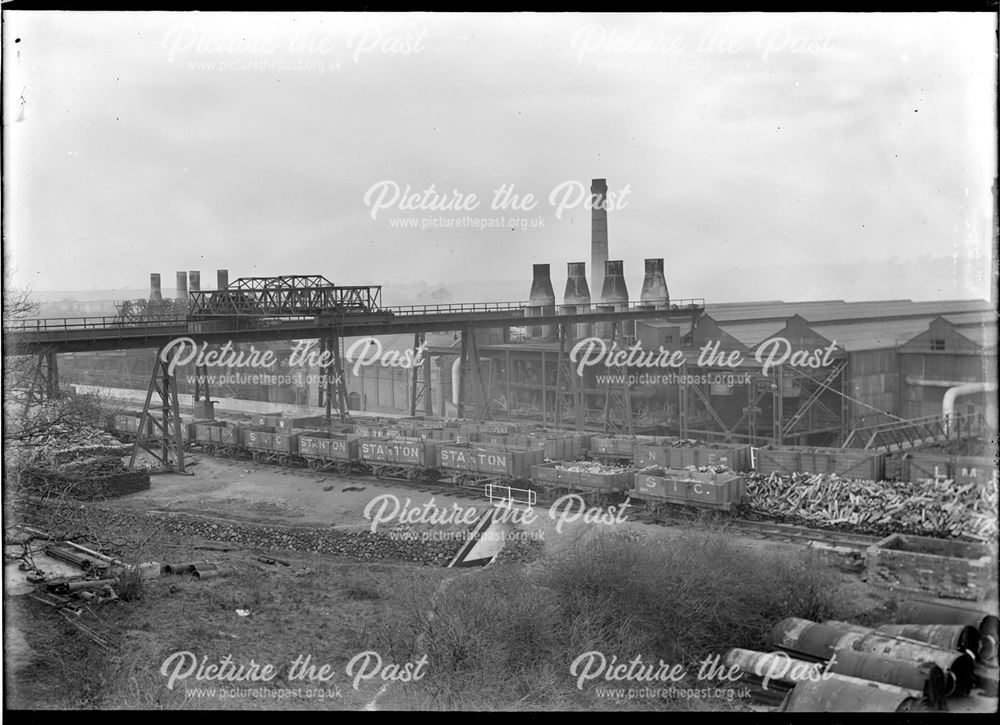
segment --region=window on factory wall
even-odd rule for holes
[[[930,339],[930,349],[933,351],[945,351],[945,339]]]

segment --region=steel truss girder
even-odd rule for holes
[[[337,286],[321,275],[285,275],[287,276],[239,278],[223,290],[190,292],[190,316],[246,315],[255,316],[317,316],[323,314],[350,312],[377,312],[381,305],[381,286]]]

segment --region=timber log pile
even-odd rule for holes
[[[150,488],[149,471],[127,469],[121,458],[130,454],[133,446],[123,443],[104,431],[84,425],[57,424],[48,429],[41,440],[36,440],[20,469],[20,481],[28,490],[41,495],[61,494],[73,498],[88,500],[118,496]]]
[[[996,477],[985,485],[973,483],[958,485],[951,481],[895,482],[845,479],[835,474],[787,474],[747,474],[747,491],[750,507],[761,513],[809,525],[849,529],[859,533],[882,535],[894,533],[995,542],[998,533],[997,520],[998,489]]]

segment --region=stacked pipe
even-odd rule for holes
[[[907,677],[935,677],[930,669],[922,675],[908,670],[905,665],[931,663],[938,666],[945,674],[947,682],[943,696],[952,694],[965,695],[970,692],[973,682],[974,654],[970,655],[968,651],[955,648],[948,648],[857,625],[830,620],[821,624],[798,618],[787,618],[778,623],[772,631],[771,645],[802,659],[817,661],[840,658],[845,651],[899,661],[900,665],[884,666],[889,670],[902,668],[908,672]],[[973,644],[978,649],[978,641],[961,640],[963,644]],[[852,670],[852,674],[861,673],[859,669]],[[841,665],[848,668],[852,665]]]
[[[555,296],[550,277],[550,266],[546,264],[534,264],[533,269],[533,280],[528,302],[525,308],[525,317],[533,317],[550,316],[555,314]],[[529,336],[536,339],[551,340],[554,336],[554,327],[550,325],[529,327]]]
[[[601,296],[601,303],[597,308],[601,311],[627,311],[629,298],[624,275],[622,260],[610,260],[605,263],[603,285]],[[612,337],[614,327],[614,322],[603,322],[598,324],[599,336],[605,339]],[[630,336],[634,334],[634,322],[631,330],[627,329],[627,321],[623,326],[623,334]]]
[[[570,262],[568,264],[567,281],[564,296],[563,314],[581,314],[590,311],[591,296],[586,277],[586,262]],[[574,339],[584,339],[591,335],[591,323],[579,323],[568,327]]]

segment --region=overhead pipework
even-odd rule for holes
[[[550,276],[550,264],[533,264],[533,279],[528,301],[525,307],[525,316],[529,318],[534,317],[555,315],[555,296]],[[551,340],[554,336],[554,329],[552,325],[529,327],[529,336],[536,339]]]

